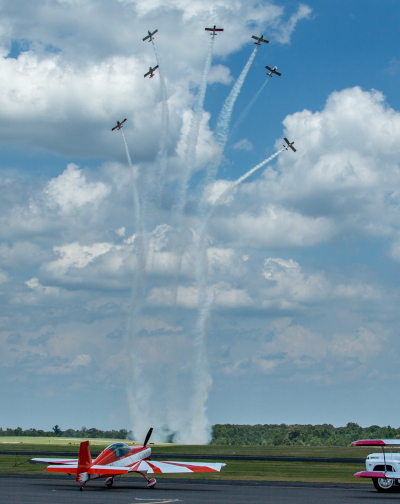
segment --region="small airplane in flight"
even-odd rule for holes
[[[269,40],[267,40],[263,38],[263,35],[260,36],[262,37],[258,37],[253,35],[252,38],[258,41],[254,43],[256,44],[254,45],[261,45],[261,42],[269,43]]]
[[[287,144],[288,145],[284,145],[282,146],[286,148],[287,151],[290,147],[294,153],[295,151],[296,153],[296,149],[293,147],[294,141],[292,142],[288,142],[290,141],[286,138],[284,138],[284,139]]]
[[[215,24],[213,28],[205,28],[206,31],[211,31],[210,35],[215,36],[218,34],[215,32],[220,32],[224,31],[224,29],[220,29],[216,28],[216,26]]]
[[[122,122],[118,121],[117,120],[117,125],[111,129],[113,130],[111,131],[114,131],[116,129],[120,130],[123,126],[123,124],[127,121],[126,117]]]
[[[111,488],[114,482],[114,476],[135,472],[142,475],[147,481],[147,488],[153,488],[156,484],[156,479],[147,477],[145,473],[151,474],[156,473],[179,473],[218,472],[227,464],[221,463],[191,462],[161,461],[150,460],[151,448],[147,447],[153,428],[149,429],[142,446],[129,446],[121,441],[108,446],[93,462],[90,454],[89,441],[83,441],[80,446],[78,459],[40,458],[31,459],[31,463],[43,463],[50,464],[45,470],[49,472],[62,473],[76,476],[76,481],[81,483],[81,492],[88,481],[101,478],[106,478],[105,483],[106,487]]]
[[[277,71],[277,66],[273,67],[275,68],[269,68],[271,67],[267,66],[265,68],[270,71],[267,75],[268,76],[272,78],[273,76],[273,74],[275,74],[279,76],[281,76],[281,73],[277,72],[276,69]]]
[[[147,76],[151,76],[148,78],[153,78],[154,76],[154,72],[158,67],[159,69],[159,65],[156,65],[154,68],[150,67],[149,66],[149,71],[145,74],[144,75],[145,79]]]
[[[158,29],[157,29],[153,32],[152,33],[149,29],[148,31],[148,35],[142,39],[144,40],[142,41],[146,41],[145,40],[149,39],[149,43],[150,42],[153,40],[153,36],[158,32]]]

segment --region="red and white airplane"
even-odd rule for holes
[[[151,76],[148,78],[153,78],[154,76],[154,72],[158,67],[159,69],[159,65],[156,65],[156,66],[152,68],[153,67],[149,67],[149,71],[145,74],[144,75],[145,79],[147,76]]]
[[[259,46],[261,45],[261,42],[269,43],[269,40],[264,39],[262,34],[261,37],[258,37],[253,35],[252,38],[258,41],[254,43]]]
[[[213,33],[210,33],[210,35],[215,36],[218,34],[215,32],[220,32],[224,31],[224,29],[220,29],[216,28],[216,26],[215,24],[213,28],[205,28],[205,31],[209,31]]]
[[[116,129],[120,130],[123,126],[123,125],[127,120],[126,118],[121,122],[117,120],[117,124],[116,126],[112,128],[112,132],[113,131]]]
[[[147,447],[153,428],[147,433],[143,446],[129,446],[124,443],[115,443],[109,446],[93,461],[90,454],[89,441],[85,441],[80,444],[79,459],[34,458],[30,462],[52,464],[47,467],[46,471],[76,475],[76,481],[81,483],[80,488],[81,492],[87,481],[106,477],[105,484],[109,489],[113,485],[115,476],[135,472],[141,474],[147,481],[147,488],[153,488],[156,484],[156,479],[147,477],[145,473],[151,474],[158,473],[218,472],[227,464],[221,463],[213,463],[165,461],[154,461],[150,459],[151,453],[151,448]]]

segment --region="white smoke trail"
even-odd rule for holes
[[[162,192],[167,166],[168,141],[169,121],[169,114],[165,76],[163,66],[155,45],[154,39],[152,39],[152,43],[157,63],[159,65],[162,106],[161,131],[160,146],[157,157],[159,168],[159,173],[155,175],[155,183],[154,198],[159,206],[161,203]]]
[[[186,143],[186,148],[184,158],[184,169],[181,181],[181,186],[176,207],[178,215],[182,215],[185,207],[188,187],[190,178],[192,174],[195,163],[198,138],[201,119],[202,118],[203,108],[207,85],[212,59],[213,48],[215,36],[213,34],[207,53],[202,78],[194,106],[189,130]]]
[[[124,142],[128,163],[131,171],[134,209],[135,229],[136,236],[135,238],[136,260],[132,291],[131,306],[128,324],[128,343],[132,381],[127,385],[127,392],[133,426],[135,431],[139,422],[141,417],[146,417],[147,401],[145,400],[147,393],[145,386],[142,385],[142,378],[143,363],[137,349],[137,333],[139,326],[139,319],[143,301],[146,285],[146,255],[142,224],[141,208],[137,185],[137,177],[136,168],[133,167],[128,147],[125,136],[121,129],[122,138]]]
[[[195,382],[196,390],[193,398],[194,402],[194,413],[195,424],[200,439],[209,441],[210,434],[207,429],[208,423],[205,409],[205,405],[212,382],[211,376],[209,374],[206,350],[207,326],[214,297],[210,295],[208,285],[208,265],[206,235],[209,220],[218,206],[224,203],[229,196],[243,183],[252,175],[287,149],[283,148],[257,165],[230,185],[217,199],[209,212],[203,221],[198,238],[197,246],[195,248],[197,254],[196,275],[199,292],[199,315],[196,327],[195,340],[195,345],[197,349],[196,361]]]
[[[201,120],[209,73],[210,71],[215,35],[213,35],[207,52],[202,77],[197,96],[195,101],[189,130],[186,142],[186,146],[184,158],[184,170],[181,179],[181,184],[179,190],[176,207],[176,218],[175,227],[178,232],[177,254],[176,275],[176,282],[173,291],[173,305],[176,310],[178,289],[184,250],[183,238],[181,229],[183,218],[184,209],[186,204],[189,181],[194,168],[196,157],[196,151]]]
[[[219,153],[215,158],[214,162],[210,163],[206,171],[206,177],[205,184],[206,186],[212,182],[215,178],[222,159],[222,155],[228,138],[229,129],[229,125],[234,105],[242,87],[249,70],[257,52],[258,46],[257,44],[250,57],[225,101],[217,121],[215,136],[220,149]]]
[[[213,206],[210,213],[207,218],[207,222],[214,212],[215,208],[221,204],[223,204],[230,195],[244,182],[252,175],[260,169],[282,153],[284,151],[288,149],[284,147],[278,151],[271,156],[260,163],[250,170],[245,174],[233,183],[218,197]]]
[[[238,128],[243,121],[247,116],[252,107],[259,97],[265,87],[269,81],[269,79],[267,79],[262,85],[255,95],[242,112],[236,121],[231,129],[229,136],[232,140]]]

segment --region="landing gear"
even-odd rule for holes
[[[107,488],[111,488],[114,482],[114,477],[108,477],[105,482],[105,484]]]
[[[154,488],[156,484],[156,479],[154,478],[149,479],[143,472],[140,471],[136,471],[140,474],[147,480],[147,488]]]

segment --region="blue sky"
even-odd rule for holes
[[[399,413],[395,403],[388,409],[385,390],[393,390],[400,350],[398,328],[400,242],[399,141],[400,130],[398,5],[395,1],[249,2],[106,0],[49,0],[39,3],[20,1],[24,8],[0,0],[0,193],[0,366],[2,409],[0,427],[70,427],[129,428],[141,439],[151,424],[159,441],[172,432],[180,442],[206,442],[213,423],[322,423],[397,424]],[[271,41],[259,48],[234,106],[230,123],[231,128],[266,80],[265,65],[276,66],[283,76],[271,78],[223,151],[216,140],[218,117],[225,100],[255,47],[250,36],[262,34]],[[212,207],[229,184],[282,147],[283,136],[295,141],[296,153],[286,151],[246,181],[220,205]],[[203,110],[199,117],[192,115],[211,37],[203,28],[215,24],[225,29],[215,39]],[[159,30],[154,41],[164,73],[145,80],[142,74],[157,63],[152,45],[141,40],[149,28]],[[133,165],[128,164],[121,134],[109,130],[126,116],[124,131]],[[204,175],[219,160],[216,178]],[[169,132],[161,125],[168,106]],[[168,101],[161,101],[164,82]],[[191,171],[187,188],[183,182]]]

